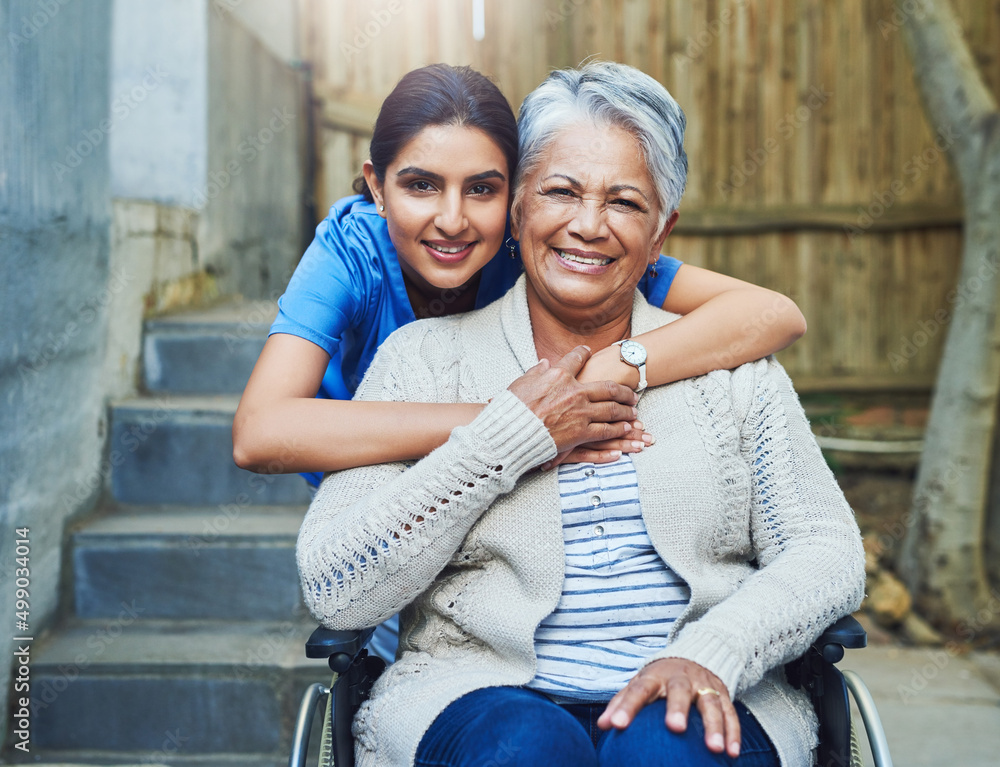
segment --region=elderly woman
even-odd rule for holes
[[[674,319],[641,299],[635,288],[675,222],[686,175],[682,112],[663,87],[634,68],[593,62],[581,69],[554,73],[524,101],[520,115],[521,159],[511,217],[527,272],[504,299],[466,316],[417,322],[394,333],[380,350],[357,395],[376,400],[491,402],[473,423],[454,430],[446,444],[419,462],[366,467],[328,476],[319,490],[299,535],[298,558],[305,598],[315,615],[330,628],[358,629],[403,610],[399,658],[380,679],[354,722],[359,765],[537,764],[542,765],[806,765],[816,741],[816,726],[807,698],[786,683],[782,664],[802,653],[826,625],[858,606],[864,583],[862,545],[853,517],[815,443],[786,374],[772,359],[649,390],[639,400],[613,383],[581,385],[573,377],[591,351],[621,342],[623,359],[641,367],[643,354],[628,339]],[[637,419],[661,439],[652,447],[607,465],[569,464],[549,473],[532,470],[594,437],[600,422]]]

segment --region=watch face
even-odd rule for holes
[[[630,340],[622,341],[621,348],[621,355],[624,360],[630,364],[637,366],[643,364],[646,360],[646,350],[640,343]]]

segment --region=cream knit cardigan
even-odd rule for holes
[[[471,425],[454,429],[448,442],[419,462],[362,467],[327,476],[313,501],[299,534],[297,556],[305,600],[316,617],[331,629],[370,627],[402,610],[400,659],[382,675],[354,721],[358,766],[411,765],[421,737],[446,705],[472,690],[490,686],[525,684],[535,676],[534,633],[539,622],[555,609],[563,586],[564,560],[557,471],[525,473],[556,454],[555,445],[540,420],[505,387],[537,362],[523,277],[503,299],[468,315],[414,323],[397,330],[382,346],[357,393],[358,399],[433,402],[491,402]],[[853,515],[819,451],[788,377],[778,363],[768,359],[646,391],[639,404],[639,417],[658,443],[633,456],[645,524],[658,554],[691,586],[691,603],[672,629],[668,646],[652,658],[685,657],[714,672],[755,715],[776,746],[784,766],[808,765],[816,739],[816,720],[805,695],[785,682],[783,664],[804,652],[825,626],[858,607],[864,588],[863,550]],[[642,333],[669,322],[672,318],[635,295],[632,332]]]

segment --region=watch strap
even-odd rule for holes
[[[647,388],[646,367],[646,363],[644,362],[638,366],[639,376],[639,383],[637,387],[634,391],[638,394],[645,390]]]
[[[638,386],[633,390],[638,394],[642,392],[647,387],[646,368],[646,361],[644,360],[641,364],[637,365],[625,359],[620,353],[620,360],[626,364],[631,366],[637,369],[639,373],[639,381]],[[633,339],[623,339],[613,344],[621,346],[625,341]]]

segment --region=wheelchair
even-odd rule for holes
[[[792,685],[809,693],[819,721],[819,743],[814,767],[864,767],[858,734],[851,717],[850,696],[857,705],[876,767],[892,767],[887,741],[871,694],[858,675],[849,670],[841,671],[834,665],[843,658],[845,649],[857,649],[867,646],[867,636],[861,625],[851,616],[846,616],[827,628],[804,655],[785,665],[786,676]],[[326,660],[334,674],[330,687],[315,682],[306,690],[300,705],[295,726],[289,767],[305,767],[316,713],[320,706],[324,709],[318,759],[319,767],[354,767],[354,749],[351,726],[354,715],[385,666],[384,662],[363,649],[374,629],[362,631],[333,631],[320,627],[313,632],[306,644],[306,657]]]

